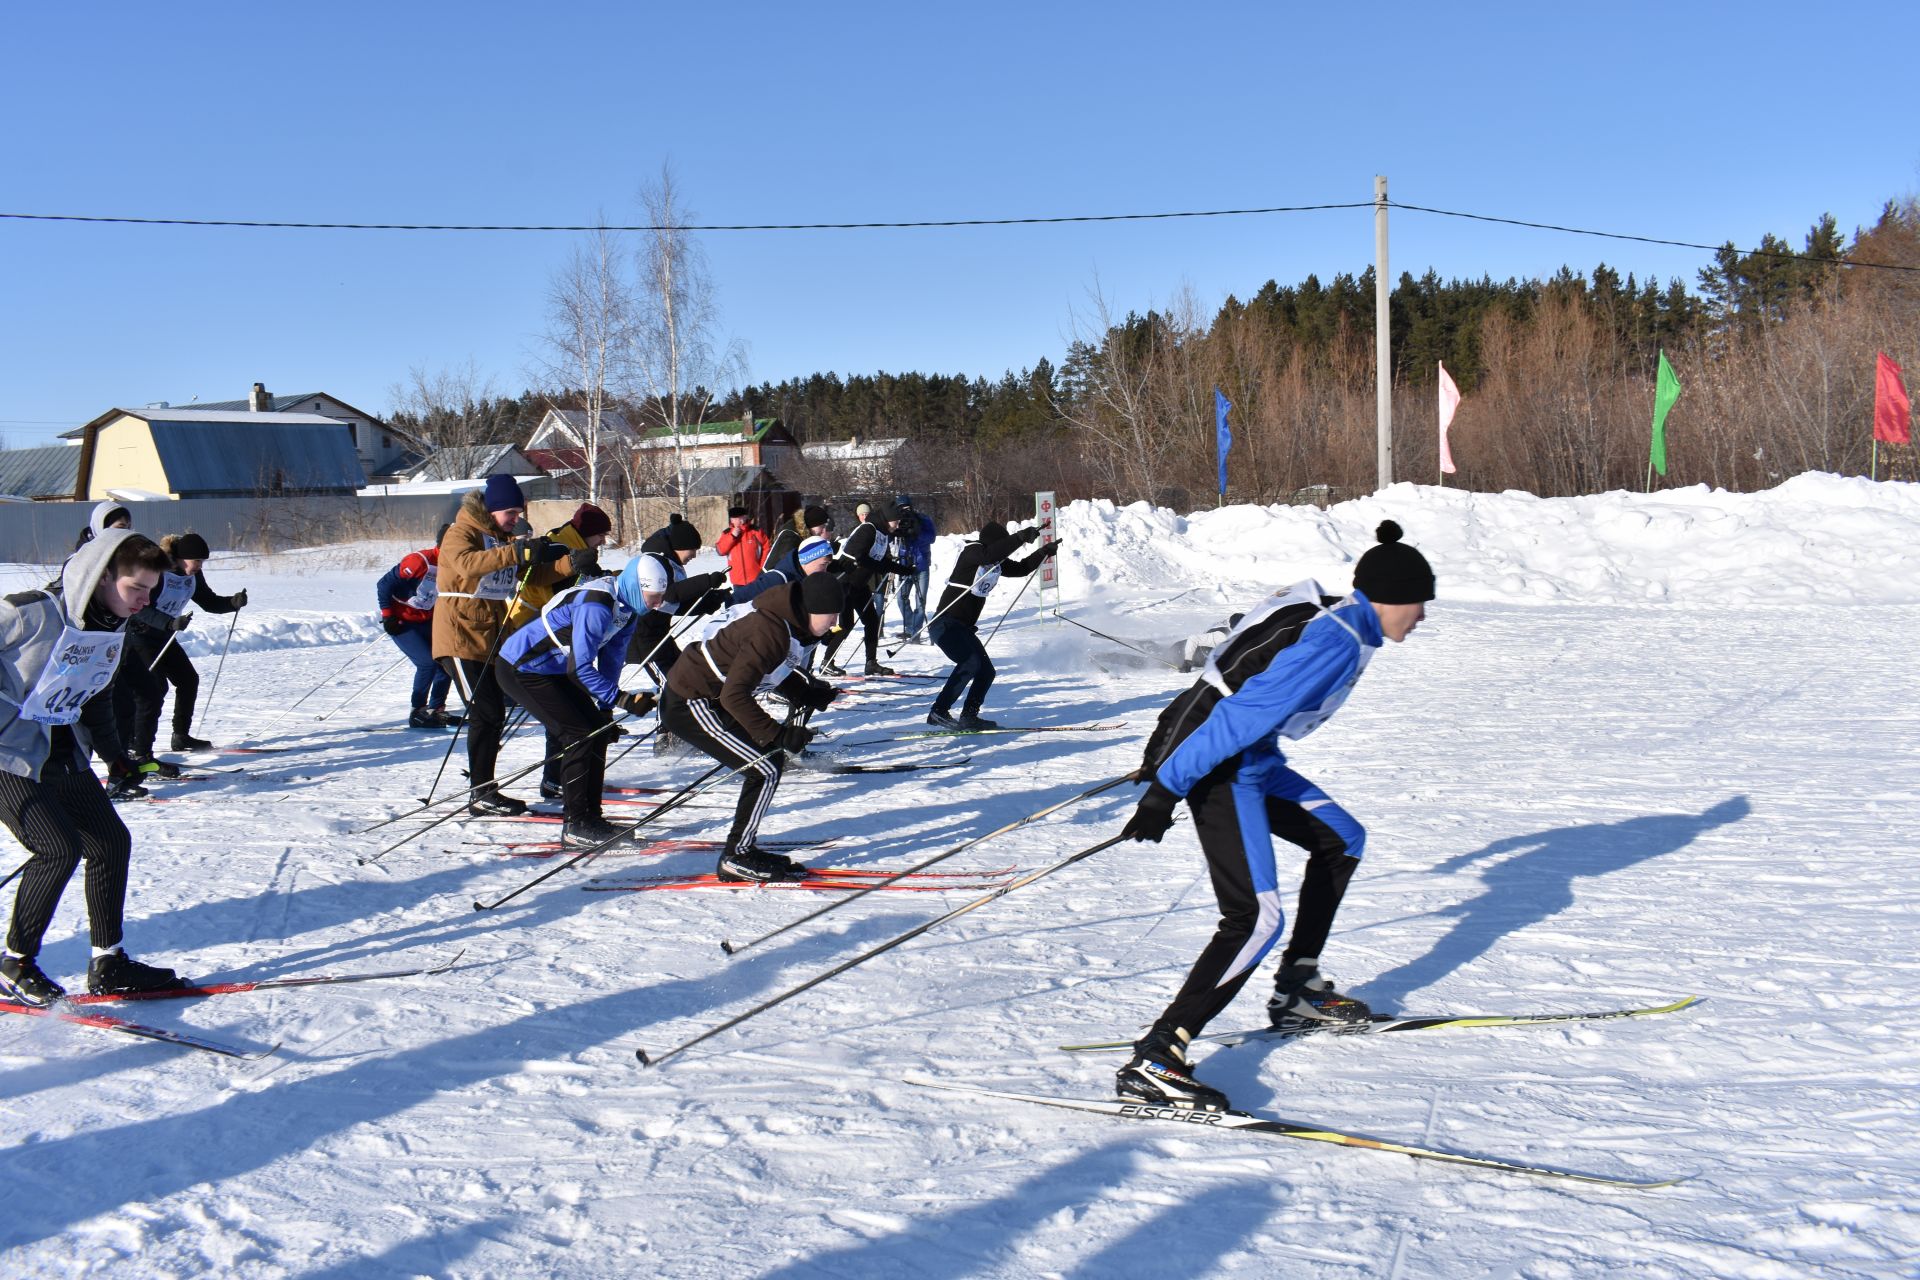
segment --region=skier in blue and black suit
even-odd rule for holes
[[[1296,917],[1268,1008],[1274,1027],[1361,1021],[1371,1015],[1364,1003],[1342,994],[1319,971],[1319,956],[1366,841],[1362,825],[1312,782],[1288,766],[1277,740],[1304,738],[1337,711],[1384,640],[1402,641],[1417,626],[1435,592],[1434,572],[1419,551],[1401,542],[1401,527],[1387,520],[1377,529],[1378,542],[1356,564],[1352,595],[1327,597],[1315,581],[1301,582],[1248,611],[1209,657],[1201,678],[1161,714],[1137,778],[1150,786],[1122,834],[1157,842],[1166,833],[1181,798],[1189,805],[1221,909],[1221,922],[1172,1003],[1136,1045],[1133,1059],[1117,1073],[1117,1094],[1165,1105],[1211,1110],[1226,1108],[1226,1096],[1191,1076],[1187,1045],[1233,999],[1280,936],[1284,917],[1272,837],[1278,836],[1309,854]]]
[[[501,646],[494,669],[502,689],[545,726],[548,762],[541,792],[549,797],[556,781],[564,799],[565,817],[561,840],[568,847],[591,848],[614,838],[619,832],[602,817],[606,752],[617,731],[608,728],[615,710],[641,717],[654,707],[651,694],[622,692],[619,679],[638,617],[648,611],[638,574],[623,571],[619,576],[588,580],[552,596],[537,618],[509,636]]]

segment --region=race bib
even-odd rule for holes
[[[516,567],[511,563],[482,577],[474,589],[473,595],[481,599],[507,601],[515,597],[517,585]],[[488,537],[485,545],[490,549],[508,545],[508,543]]]
[[[438,597],[437,576],[437,566],[429,566],[426,575],[416,586],[412,597],[405,602],[409,607],[422,612],[429,612],[433,610]]]
[[[46,668],[21,706],[22,717],[46,725],[70,725],[77,721],[85,703],[111,683],[120,655],[124,637],[120,632],[89,632],[69,626],[64,628]]]
[[[155,608],[171,617],[178,617],[191,602],[196,586],[196,577],[165,572],[161,586],[153,602]]]
[[[990,594],[1002,577],[1001,565],[997,562],[977,571],[972,585],[970,589],[971,593],[983,599]]]

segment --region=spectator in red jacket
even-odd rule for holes
[[[745,586],[758,579],[770,551],[770,542],[744,507],[734,506],[728,510],[729,525],[716,539],[713,548],[727,558],[730,581],[736,586]]]

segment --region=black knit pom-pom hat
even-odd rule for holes
[[[1353,586],[1375,604],[1404,604],[1423,603],[1436,597],[1436,581],[1434,572],[1423,554],[1412,546],[1401,541],[1405,531],[1393,520],[1383,520],[1376,530],[1377,544],[1360,557],[1353,575]]]

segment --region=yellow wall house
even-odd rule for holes
[[[81,440],[77,495],[89,500],[106,498],[109,490],[146,492],[171,498],[254,497],[281,495],[352,495],[367,482],[349,425],[318,414],[189,409],[161,405],[137,410],[113,408],[67,436]]]

